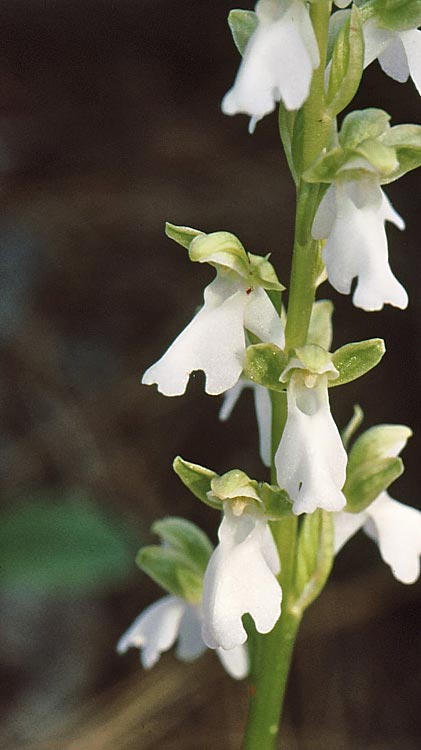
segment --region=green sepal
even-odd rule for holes
[[[168,237],[176,242],[188,250],[192,241],[198,236],[205,234],[199,230],[184,226],[180,226],[172,224],[173,223],[166,222],[165,227],[165,233]]]
[[[421,126],[413,124],[403,124],[392,127],[386,132],[382,138],[383,144],[394,149],[397,157],[398,163],[396,170],[391,174],[382,179],[382,183],[385,184],[392,182],[409,172],[421,166]]]
[[[371,370],[380,362],[386,351],[384,341],[378,338],[371,339],[347,344],[341,347],[332,354],[332,361],[339,373],[339,377],[329,382],[329,387],[333,387],[347,383],[359,378]]]
[[[355,149],[355,153],[367,161],[375,170],[380,177],[381,181],[386,177],[396,172],[399,167],[399,162],[394,148],[387,145],[379,139],[366,139]]]
[[[358,89],[362,77],[364,58],[364,41],[361,21],[357,7],[353,5],[350,16],[341,27],[337,36],[333,52],[326,100],[327,108],[330,116],[334,117],[345,109],[345,108],[354,97]]]
[[[183,518],[175,517],[167,517],[157,521],[152,525],[151,529],[166,545],[178,550],[186,555],[195,565],[195,566],[204,573],[210,557],[213,551],[213,546],[208,537],[204,532],[193,523]]]
[[[347,512],[361,512],[397,479],[402,474],[404,469],[403,462],[397,455],[413,432],[405,425],[378,425],[364,432],[355,442],[350,452],[347,467],[347,476],[343,491],[347,499]]]
[[[275,521],[293,515],[292,508],[292,502],[287,492],[275,485],[272,485],[265,482],[259,484],[259,494],[265,510],[265,515],[271,520]]]
[[[351,151],[357,148],[364,141],[368,139],[376,139],[385,133],[389,127],[390,115],[383,110],[376,108],[368,108],[363,110],[356,110],[350,113],[344,118],[339,135],[339,143],[346,150]]]
[[[250,479],[246,473],[238,469],[233,469],[220,476],[214,477],[211,481],[211,489],[208,498],[214,498],[222,503],[226,500],[235,500],[247,502],[251,501],[260,504],[260,498],[257,492],[258,483],[254,480]]]
[[[270,253],[265,256],[255,255],[251,253],[247,253],[249,259],[252,277],[252,283],[265,289],[276,292],[282,292],[286,288],[279,281],[275,270],[273,266],[269,261]]]
[[[334,556],[334,528],[332,514],[318,508],[314,513],[305,515],[300,528],[297,546],[295,579],[294,583],[296,600],[292,606],[297,615],[301,615],[308,606],[318,597],[325,585],[332,567]]]
[[[182,598],[191,603],[199,603],[202,595],[203,581],[203,573],[192,565],[190,558],[178,549],[171,547],[152,545],[141,549],[136,558],[136,563],[148,576],[169,593]]]
[[[252,382],[274,391],[285,391],[285,386],[279,379],[287,363],[287,358],[284,352],[280,348],[273,344],[262,343],[249,346],[246,350],[244,368],[244,377]]]
[[[239,9],[234,9],[229,12],[228,17],[228,23],[235,45],[242,57],[250,38],[256,29],[259,23],[258,17],[254,11],[243,10]]]
[[[206,235],[202,234],[194,238],[189,247],[189,257],[192,262],[208,263],[217,267],[221,267],[235,272],[242,277],[248,279],[251,274],[250,263],[246,252],[243,246],[236,236],[231,233],[223,231],[217,231]]]
[[[327,373],[330,381],[331,377],[335,379],[339,376],[334,365],[333,365],[331,353],[327,351],[319,345],[313,343],[309,343],[301,347],[297,347],[293,353],[291,358],[284,372],[281,376],[282,381],[286,382],[294,369],[302,370],[312,375],[321,375]]]
[[[367,5],[371,5],[376,16],[379,26],[390,30],[401,31],[415,29],[421,25],[421,0],[373,0]]]
[[[211,482],[213,478],[218,476],[214,471],[187,461],[178,456],[173,460],[173,469],[186,487],[191,491],[193,495],[204,503],[221,511],[222,506],[222,502],[218,500],[209,499],[208,494],[211,489]]]
[[[303,174],[303,179],[311,183],[329,183],[333,181],[340,170],[346,163],[348,156],[340,146],[336,146],[327,152],[321,155]]]
[[[346,450],[349,444],[353,437],[356,431],[358,430],[364,419],[364,412],[358,404],[355,404],[353,410],[353,414],[350,420],[346,426],[341,433],[341,439]]]
[[[333,303],[329,300],[319,300],[313,304],[307,337],[307,344],[314,344],[328,351],[329,351],[331,346],[333,333],[332,324],[332,317],[334,308]]]

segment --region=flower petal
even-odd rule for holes
[[[203,640],[201,634],[201,629],[202,625],[200,611],[198,607],[186,604],[184,614],[180,624],[178,642],[176,652],[177,658],[183,661],[192,661],[202,655],[206,649],[206,645]]]
[[[249,293],[244,313],[244,327],[257,336],[262,342],[273,343],[283,349],[285,345],[285,339],[284,332],[280,317],[270,299],[267,293],[264,289],[258,287]]]
[[[278,484],[287,491],[293,501],[293,512],[297,514],[313,512],[317,507],[330,511],[339,511],[345,506],[346,500],[341,490],[345,482],[347,458],[338,430],[330,412],[327,388],[327,376],[321,376],[318,384],[312,390],[298,384],[293,374],[288,387],[288,416],[283,435],[275,456]]]
[[[393,40],[396,35],[396,32],[380,28],[377,24],[376,19],[373,18],[366,21],[363,25],[363,32],[365,48],[364,61],[364,68],[368,67],[386,48]]]
[[[119,653],[123,653],[131,646],[141,648],[141,660],[145,670],[153,667],[159,659],[162,652],[169,650],[175,642],[179,632],[180,624],[186,608],[185,602],[178,597],[170,595],[160,599],[142,612],[118,642],[117,649]]]
[[[249,669],[249,662],[247,646],[244,644],[229,650],[218,648],[216,649],[216,653],[225,669],[231,677],[238,680],[243,679],[247,676]]]
[[[421,96],[421,30],[416,29],[400,32],[401,41],[404,47],[411,77],[418,91]]]
[[[336,555],[351,537],[362,527],[367,518],[366,512],[356,513],[343,512],[335,513],[333,517],[334,521],[334,549]]]
[[[383,492],[367,509],[368,519],[364,525],[365,532],[378,543],[381,555],[384,561],[391,567],[393,574],[400,582],[408,584],[414,583],[418,579],[420,571],[421,539],[421,513],[416,509],[398,502],[389,496],[387,492]]]
[[[219,273],[217,277],[205,290],[205,304],[191,322],[180,334],[161,358],[145,372],[141,382],[148,385],[156,383],[160,392],[168,396],[182,395],[185,391],[190,374],[196,370],[204,370],[206,378],[206,392],[211,395],[217,395],[231,388],[238,380],[242,371],[245,347],[245,342],[243,324],[244,308],[248,298],[244,289],[234,282],[228,283]]]
[[[246,642],[247,636],[241,617],[248,612],[254,620],[258,632],[267,633],[272,629],[280,615],[282,594],[280,586],[267,564],[263,552],[266,522],[247,513],[238,518],[234,516],[227,502],[224,517],[219,530],[220,543],[212,555],[205,574],[202,606],[204,622],[202,632],[203,639],[210,648],[221,647],[225,649],[231,649]]]
[[[383,71],[391,78],[401,83],[406,82],[409,76],[409,68],[406,53],[399,34],[395,34],[392,40],[378,56],[379,63]]]

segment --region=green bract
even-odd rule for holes
[[[330,116],[334,117],[338,114],[350,103],[357,91],[362,77],[364,58],[364,41],[359,13],[357,7],[353,6],[352,11],[341,27],[337,35],[333,50],[326,100],[327,110]]]
[[[408,124],[389,127],[390,116],[381,109],[369,109],[352,112],[344,119],[337,144],[323,153],[303,175],[308,182],[322,182],[329,183],[340,177],[348,179],[358,179],[367,175],[377,175],[381,184],[388,184],[421,165],[421,126]]]
[[[231,10],[228,16],[228,22],[234,42],[241,55],[243,55],[248,42],[251,36],[256,29],[259,23],[256,12],[238,9],[235,10]]]
[[[207,263],[213,266],[228,271],[232,271],[245,280],[251,287],[256,286],[272,291],[280,292],[286,289],[279,281],[272,265],[269,261],[269,254],[261,256],[247,252],[236,236],[229,232],[219,231],[207,234],[195,229],[166,223],[166,234],[189,251],[189,257],[192,262]]]
[[[360,406],[357,404],[354,405],[353,414],[349,422],[341,433],[341,437],[345,448],[347,449],[349,444],[355,433],[358,430],[364,419],[364,413]]]
[[[347,511],[354,512],[359,512],[363,510],[372,502],[400,476],[404,469],[403,462],[397,455],[413,432],[407,427],[402,425],[380,425],[369,429],[356,440],[350,452],[347,469],[347,479],[343,490],[347,500]]]
[[[140,568],[164,589],[170,593],[180,597],[193,604],[199,603],[202,595],[203,576],[208,562],[213,550],[212,545],[207,536],[192,523],[182,518],[169,517],[156,522],[151,529],[161,538],[162,545],[152,545],[142,548],[137,555],[136,561]]]
[[[296,598],[292,608],[299,616],[318,597],[326,582],[333,564],[334,554],[334,531],[332,514],[318,508],[314,513],[305,515],[299,533],[296,556],[295,586]]]

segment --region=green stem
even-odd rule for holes
[[[293,516],[271,524],[272,531],[278,550],[281,562],[281,573],[279,578],[283,591],[282,614],[272,631],[264,636],[257,635],[258,647],[255,653],[254,667],[250,685],[250,707],[243,748],[247,750],[276,750],[279,725],[294,645],[301,618],[293,599],[298,523],[297,517]],[[318,271],[318,243],[311,238],[311,227],[320,197],[320,187],[299,179],[297,191],[297,207],[293,258],[291,274],[286,332],[286,350],[305,344],[315,294]],[[303,171],[314,161],[328,142],[332,124],[325,107],[324,78],[329,19],[332,4],[324,2],[311,4],[311,18],[318,42],[321,62],[319,67],[314,73],[309,97],[303,109],[303,140],[301,164]],[[286,394],[272,392],[272,482],[276,483],[276,473],[273,458],[282,435],[287,415]]]
[[[244,750],[274,750],[277,746],[278,728],[295,639],[301,619],[290,613],[284,603],[281,616],[274,628],[268,635],[260,636],[261,642],[259,676],[255,684],[250,684],[250,702],[248,724],[243,746]]]

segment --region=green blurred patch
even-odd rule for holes
[[[63,591],[67,593],[85,593],[112,588],[126,579],[134,569],[134,557],[139,541],[134,541],[133,534],[123,529],[119,521],[102,513],[90,499],[75,493],[69,493],[57,500],[42,495],[20,500],[11,508],[0,515],[0,585],[4,588],[23,588],[46,593]]]

